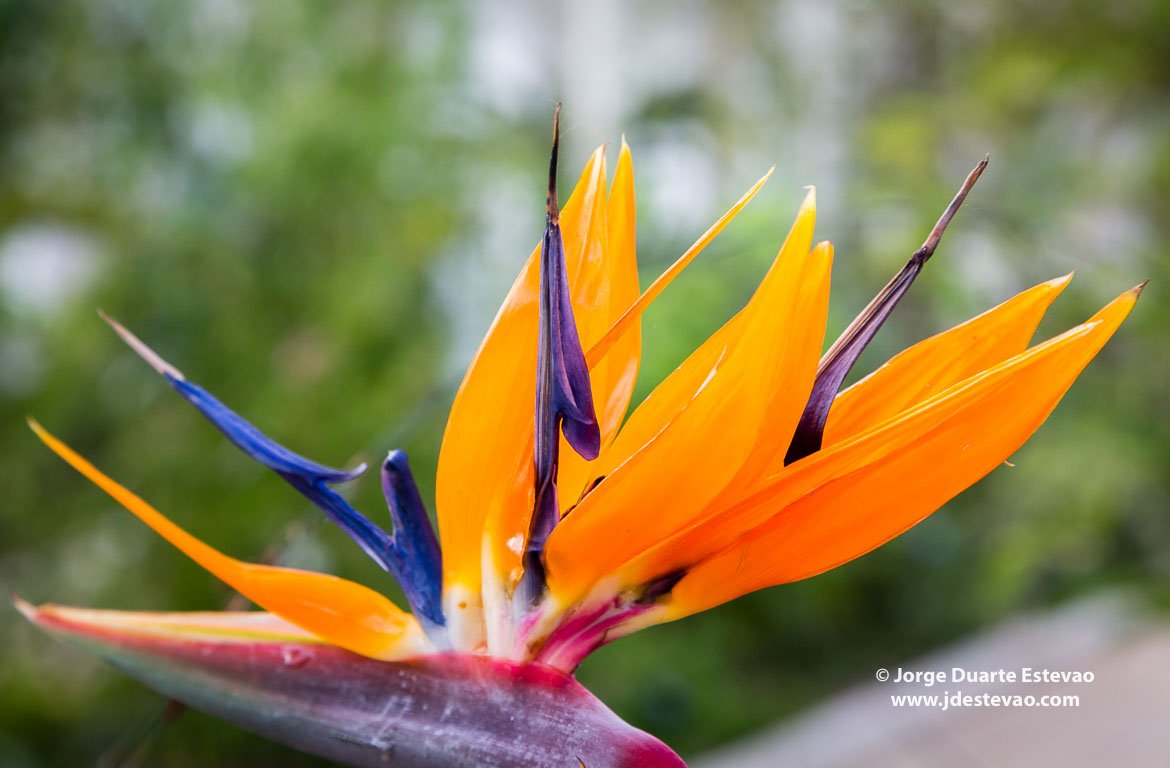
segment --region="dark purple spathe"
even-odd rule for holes
[[[969,174],[923,244],[902,268],[851,323],[822,358],[812,390],[785,457],[785,465],[790,464],[820,450],[830,408],[846,375],[908,290],[926,263],[935,252],[948,225],[989,162],[986,156]]]
[[[540,287],[536,398],[534,425],[534,469],[535,499],[524,561],[525,575],[520,593],[523,599],[534,601],[543,591],[544,574],[540,557],[548,537],[561,517],[556,482],[559,457],[559,432],[563,433],[570,446],[587,460],[596,459],[600,450],[600,432],[593,402],[589,373],[573,314],[562,232],[560,228],[556,186],[556,175],[559,140],[559,109],[558,105],[550,163],[546,226],[540,253]]]

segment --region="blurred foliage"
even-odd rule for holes
[[[589,117],[574,111],[574,88],[606,56],[626,88],[609,92],[639,163],[639,244],[644,284],[700,231],[679,191],[710,220],[770,162],[782,166],[767,192],[646,315],[642,396],[751,294],[807,181],[822,184],[821,234],[838,244],[831,337],[916,246],[972,160],[991,149],[994,163],[927,273],[858,367],[864,373],[901,348],[1072,267],[1080,274],[1040,328],[1043,336],[1068,327],[1141,278],[1154,280],[1137,311],[1034,440],[1004,468],[880,552],[808,582],[754,594],[701,616],[647,631],[603,649],[581,669],[581,679],[626,718],[692,754],[794,712],[871,673],[1012,614],[1120,583],[1164,600],[1170,560],[1167,301],[1170,179],[1170,3],[1142,0],[1116,5],[1054,0],[978,3],[629,3],[626,34],[586,52],[564,19],[572,4],[517,4],[533,69],[514,101],[495,102],[483,83],[511,82],[483,62],[495,15],[454,0],[435,2],[0,0],[0,583],[30,599],[119,608],[190,610],[222,606],[230,594],[44,451],[22,425],[29,412],[199,535],[245,557],[287,541],[286,561],[385,586],[386,578],[282,483],[240,458],[94,318],[101,305],[276,438],[330,464],[376,458],[390,446],[408,449],[427,498],[452,385],[467,362],[465,325],[479,333],[540,230],[540,181],[551,101],[566,97],[570,126]],[[0,765],[87,765],[157,712],[157,698],[75,650],[47,643],[11,611],[0,613]],[[194,713],[162,731],[148,764],[246,766],[321,764]],[[671,38],[689,54],[647,64],[631,51]],[[569,130],[570,167],[606,136]],[[370,511],[383,504],[375,483],[357,483],[354,501]],[[532,205],[499,208],[519,188]]]

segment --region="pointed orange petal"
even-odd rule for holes
[[[639,288],[635,244],[635,223],[636,219],[633,166],[629,147],[623,139],[607,210],[608,249],[599,273],[603,276],[602,287],[595,295],[607,301],[605,311],[591,312],[591,319],[604,320],[604,327],[595,324],[580,329],[583,348],[590,349],[639,296]],[[640,323],[635,321],[615,343],[609,353],[592,367],[590,373],[593,397],[601,430],[601,443],[603,448],[612,442],[625,416],[637,377],[641,353]],[[593,477],[592,462],[587,462],[568,446],[562,437],[557,483],[562,510],[569,509]]]
[[[501,640],[493,635],[501,626],[490,617],[505,617],[513,580],[520,566],[519,546],[528,531],[534,503],[533,409],[535,399],[536,347],[534,342],[527,351],[527,369],[532,395],[525,400],[525,417],[515,428],[516,450],[512,467],[498,479],[500,490],[497,500],[487,511],[481,536],[482,560],[479,564],[483,581],[481,589],[489,644]],[[606,171],[604,148],[597,149],[599,192],[590,197],[592,207],[580,217],[582,233],[579,237],[566,228],[565,213],[561,215],[570,293],[577,332],[583,345],[590,345],[611,325],[637,293],[636,267],[631,271],[622,268],[633,264],[615,264],[610,256],[611,237],[607,215],[612,205],[605,192]],[[616,429],[616,424],[607,425],[604,418],[612,418],[613,382],[604,370],[589,379],[601,431]],[[561,435],[559,456],[562,464],[575,467],[579,483],[584,481],[584,461]],[[632,362],[636,370],[637,360],[623,359],[616,362],[614,370]],[[535,305],[532,309],[532,323],[537,322],[539,313]],[[630,162],[627,156],[627,175]]]
[[[197,612],[145,612],[89,609],[51,604],[34,606],[18,598],[13,601],[19,611],[35,623],[83,625],[93,630],[116,634],[122,637],[134,636],[191,640],[205,639],[217,642],[269,642],[322,643],[322,639],[271,613],[256,611]]]
[[[599,341],[587,350],[586,359],[591,368],[605,356],[613,345],[623,336],[634,322],[657,297],[710,243],[738,214],[759,191],[775,170],[774,166],[762,177],[676,261],[659,276]]]
[[[625,561],[688,524],[729,484],[737,486],[761,468],[771,452],[783,452],[810,390],[823,337],[832,249],[826,242],[810,252],[816,200],[810,192],[776,261],[747,307],[719,335],[728,346],[704,345],[700,357],[719,353],[713,365],[702,371],[688,362],[678,377],[698,386],[688,391],[673,382],[667,385],[683,402],[675,402],[676,412],[657,404],[655,410],[669,414],[667,424],[647,424],[636,411],[610,451],[598,460],[600,472],[607,476],[554,531],[546,553],[551,591],[562,601],[574,601]],[[639,430],[627,437],[630,424]]]
[[[691,544],[701,537],[710,545],[740,533],[733,541],[699,563],[675,586],[665,610],[671,619],[698,612],[762,587],[810,577],[861,556],[909,528],[1004,462],[1043,422],[1078,375],[1114,333],[1133,307],[1140,289],[1123,294],[1086,323],[981,373],[854,440],[829,448],[796,464],[775,489],[754,496],[722,516],[723,532],[711,528],[691,538]]]
[[[383,596],[359,584],[332,576],[292,569],[246,563],[227,556],[184,531],[139,497],[104,474],[30,418],[30,427],[50,449],[185,554],[251,601],[327,642],[363,655],[383,659],[395,659],[423,652],[430,647],[416,621]]]
[[[531,492],[531,463],[539,294],[539,246],[523,267],[466,374],[451,409],[439,457],[436,496],[444,570],[444,609],[456,648],[474,647],[482,634],[481,607],[481,558],[486,520],[493,510],[523,507]],[[592,222],[605,211],[604,148],[599,148],[591,157],[575,189],[562,210],[560,218],[574,308],[587,303],[580,294],[582,261],[599,261],[603,245],[589,237],[598,233]],[[588,323],[587,310],[576,314],[579,323]]]
[[[1047,309],[1072,278],[1071,274],[1032,287],[994,308],[949,330],[925,340],[901,352],[871,374],[842,392],[833,402],[827,421],[824,443],[825,447],[850,437],[893,416],[939,392],[1017,354],[1026,348]]]
[[[637,368],[629,362],[640,353],[639,323],[642,312],[661,292],[722,230],[756,194],[771,174],[770,170],[642,294],[609,325],[599,341],[593,334],[592,328],[581,336],[594,384],[594,402],[605,403],[606,411],[599,411],[603,432],[603,451],[611,441],[629,400],[626,388],[632,391]],[[507,593],[521,572],[520,556],[532,504],[531,434],[524,451],[519,452],[510,474],[515,480],[509,502],[496,505],[489,511],[484,538],[483,588],[489,648],[506,647],[509,639],[502,636],[508,629],[510,618]],[[634,279],[632,165],[623,141],[624,162],[620,161],[609,211],[611,260],[620,272],[627,271]],[[598,475],[598,462],[582,462],[562,445],[558,487],[562,511],[568,510]],[[599,395],[598,380],[613,382],[610,396]],[[623,248],[631,249],[629,268],[621,254]],[[609,374],[607,367],[616,365],[623,374]],[[611,309],[622,308],[621,301],[611,302]],[[575,313],[577,299],[574,288]]]

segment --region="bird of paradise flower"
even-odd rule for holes
[[[273,470],[342,528],[403,587],[410,613],[370,588],[333,576],[236,560],[189,534],[32,421],[30,426],[47,446],[188,556],[262,608],[262,612],[144,613],[16,604],[39,627],[87,646],[158,691],[297,748],[358,766],[682,766],[682,760],[662,742],[624,723],[572,679],[572,672],[593,649],[642,628],[688,616],[764,587],[808,578],[859,557],[908,529],[1006,460],[1043,422],[1073,381],[1122,323],[1142,289],[1128,290],[1081,325],[1032,347],[1027,346],[1043,314],[1072,276],[1041,283],[983,314],[906,350],[840,393],[847,373],[935,251],[947,226],[988,162],[978,163],[919,250],[822,356],[833,247],[813,240],[815,192],[809,191],[773,264],[747,305],[697,349],[625,419],[639,364],[641,313],[758,192],[767,174],[643,293],[637,287],[633,161],[625,141],[608,191],[604,146],[593,153],[563,210],[556,194],[558,132],[555,119],[545,235],[514,284],[456,394],[438,460],[436,537],[403,452],[391,451],[380,470],[393,527],[389,534],[348,504],[331,486],[353,480],[366,469],[336,470],[303,458],[270,439],[107,316],[114,331],[244,452]]]

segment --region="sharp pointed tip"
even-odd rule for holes
[[[1075,270],[1063,275],[1050,279],[1043,284],[1052,290],[1058,293],[1063,291],[1075,276]]]
[[[130,348],[161,375],[182,381],[186,380],[185,376],[174,366],[168,362],[115,319],[99,309],[99,315],[118,335]]]
[[[546,212],[550,224],[555,224],[559,222],[559,205],[556,182],[558,161],[560,130],[559,124],[562,104],[559,100],[554,109],[552,147],[551,145],[547,195],[546,202]]]
[[[776,169],[775,164],[769,168],[767,172],[756,181],[752,186],[741,198],[741,202],[745,202],[753,197],[773,175]]]
[[[815,215],[817,208],[816,186],[809,185],[804,188],[806,193],[802,203],[798,216],[806,216]]]
[[[990,161],[990,155],[986,154],[983,159],[981,159],[971,171],[964,186],[969,190],[979,178],[988,166]]]
[[[967,176],[957,192],[938,220],[923,244],[915,255],[924,262],[933,255],[951,221],[980,177],[989,162],[989,155],[986,155]]]
[[[52,437],[49,432],[45,429],[35,417],[30,415],[26,417],[26,423],[35,435],[43,442],[47,442]]]
[[[29,621],[35,623],[39,614],[39,610],[37,607],[25,600],[14,592],[10,594],[10,601],[14,608],[22,614]]]
[[[1130,290],[1134,296],[1135,299],[1140,296],[1151,280],[1147,279]]]

